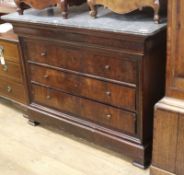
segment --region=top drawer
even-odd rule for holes
[[[25,54],[28,59],[36,62],[43,63],[62,68],[83,73],[105,78],[124,82],[129,83],[136,84],[137,62],[132,59],[122,58],[124,57],[119,55],[113,56],[110,52],[106,53],[102,53],[97,50],[98,52],[85,49],[87,48],[68,47],[56,44],[50,43],[46,41],[27,40],[24,44],[26,49],[23,49],[27,52]]]
[[[0,40],[0,47],[3,48],[3,55],[5,59],[6,60],[14,62],[18,62],[17,63],[19,62],[19,57],[18,48],[17,44],[9,41]]]

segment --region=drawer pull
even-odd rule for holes
[[[108,70],[110,69],[110,65],[105,65],[105,69]]]
[[[43,57],[45,57],[47,54],[47,52],[42,52],[41,55]]]
[[[111,94],[111,93],[112,92],[108,91],[104,93],[108,96],[112,95]]]
[[[6,65],[3,66],[3,71],[7,72],[8,70],[8,66]]]
[[[50,94],[49,96],[48,94],[46,97],[47,100],[50,100],[51,98]]]
[[[44,74],[44,79],[48,79],[49,77],[50,76],[46,74],[45,76]]]
[[[106,119],[110,120],[112,117],[112,115],[111,114],[107,114],[106,117]]]
[[[11,86],[7,86],[6,90],[7,90],[8,93],[12,92],[12,87]]]

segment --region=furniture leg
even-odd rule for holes
[[[62,11],[62,15],[66,20],[68,16],[68,1],[66,0],[60,0],[60,6]]]
[[[155,0],[154,3],[154,20],[156,24],[157,22],[157,25],[160,21],[159,10],[160,12],[160,4],[159,0]]]
[[[88,0],[87,2],[90,8],[90,13],[89,11],[90,16],[94,17],[95,19],[97,15],[97,9],[95,5],[94,0]]]
[[[147,169],[149,167],[150,163],[151,162],[146,162],[142,160],[134,160],[132,164],[137,167],[143,169]]]
[[[21,4],[20,0],[15,0],[15,2],[17,6],[17,12],[20,14],[18,15],[23,15],[24,9],[22,3]]]
[[[39,124],[39,123],[30,119],[28,120],[28,124],[30,124],[32,126],[38,126]]]

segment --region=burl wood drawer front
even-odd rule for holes
[[[122,55],[115,54],[117,55],[111,55],[111,52],[105,54],[97,51],[98,50],[92,51],[84,48],[70,47],[65,47],[61,45],[54,44],[50,44],[46,42],[34,41],[27,41],[23,43],[25,44],[26,55],[27,59],[29,59],[33,61],[47,64],[79,72],[88,74],[92,74],[92,75],[125,82],[129,83],[136,84],[136,78],[137,64],[136,62],[126,58],[123,59]]]
[[[10,98],[19,102],[24,103],[26,102],[26,97],[24,87],[22,84],[15,83],[11,81],[2,79],[0,77],[0,96],[2,96]]]
[[[51,89],[36,85],[32,85],[32,97],[33,102],[56,109],[68,114],[74,115],[74,116],[87,119],[91,121],[115,130],[119,131],[123,131],[131,134],[135,134],[135,128],[136,118],[134,113],[127,112],[122,110],[105,105],[85,99],[67,94]]]
[[[13,62],[17,62],[18,64],[19,60],[19,57],[18,48],[17,44],[12,42],[0,40],[0,47],[3,48],[3,54],[6,62],[6,60],[8,60]]]
[[[47,68],[34,65],[30,65],[31,69],[31,79],[32,81],[40,83],[50,87],[58,89],[63,91],[69,93],[79,96],[85,97],[115,106],[128,109],[134,111],[135,111],[136,97],[136,92],[135,88],[132,88],[102,81],[90,78],[88,78],[71,73],[59,71],[52,69]]]
[[[7,61],[6,60],[6,65],[0,65],[0,77],[5,79],[6,78],[13,80],[11,81],[17,81],[15,82],[21,83],[23,82],[22,77],[21,69],[19,64]]]

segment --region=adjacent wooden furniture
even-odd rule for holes
[[[97,10],[95,5],[99,4],[109,8],[110,9],[114,12],[119,13],[117,14],[122,14],[130,12],[135,10],[138,9],[142,10],[144,6],[145,7],[152,7],[154,11],[154,21],[157,23],[159,23],[160,17],[159,13],[162,8],[162,10],[164,9],[165,11],[167,4],[167,0],[128,0],[130,1],[124,0],[88,0],[88,4],[89,4],[91,10],[90,13],[91,16],[96,17],[97,13]]]
[[[184,150],[183,146],[184,142],[184,104],[183,100],[180,100],[168,97],[164,97],[156,106],[155,111],[154,133],[153,156],[153,160],[151,170],[151,175],[183,175],[184,173]]]
[[[132,16],[122,16],[118,19],[108,11],[102,8],[101,13],[107,13],[109,22],[99,26],[104,19],[102,18],[98,20],[89,19],[88,12],[84,9],[77,9],[81,12],[80,16],[66,20],[58,17],[58,11],[54,11],[53,16],[44,16],[45,10],[40,13],[34,10],[30,10],[23,16],[13,14],[2,18],[13,23],[15,32],[17,33],[20,39],[29,90],[29,105],[27,113],[30,122],[36,122],[52,125],[98,144],[129,156],[134,160],[134,164],[144,167],[148,166],[150,162],[151,156],[153,112],[153,106],[164,94],[165,57],[166,33],[166,24],[157,25],[153,23],[151,18],[144,20],[136,13]],[[71,8],[71,15],[77,13],[76,8]],[[136,25],[133,25],[133,19],[136,19]],[[55,21],[58,21],[57,26]]]
[[[16,3],[18,7],[17,11],[18,11],[20,15],[22,15],[24,10],[26,9],[25,4],[26,4],[34,8],[38,9],[42,9],[47,8],[47,7],[56,5],[56,4],[61,8],[63,17],[66,18],[68,17],[68,6],[75,5],[80,5],[85,2],[87,1],[85,0],[44,0],[40,1],[36,0],[15,0],[15,4]]]
[[[20,51],[18,39],[16,35],[14,34],[12,30],[5,33],[1,34],[0,35],[0,57],[3,57],[4,61],[1,62],[0,67],[0,96],[4,98],[9,99],[8,100],[20,105],[28,103],[27,102],[26,93],[25,89],[22,64],[20,57],[21,57],[19,50]]]
[[[177,1],[173,0],[169,0],[169,6],[168,11],[169,18],[168,35],[168,53],[167,74],[166,93],[166,97],[159,102],[156,106],[155,111],[154,134],[153,157],[153,161],[151,171],[151,175],[184,175],[184,68],[184,52],[183,48],[184,42],[184,23],[183,19],[184,13],[184,0]]]
[[[0,17],[5,14],[15,12],[16,10],[16,6],[14,2],[14,0],[10,1],[10,0],[8,2],[4,0],[1,0],[0,3]],[[0,24],[3,23],[3,22],[0,18]]]
[[[17,11],[16,10],[16,6],[14,2],[14,0],[10,1],[10,0],[7,2],[7,0],[1,0],[0,3],[0,13],[5,14],[13,12]]]
[[[17,105],[20,107],[24,106],[27,102],[26,92],[25,87],[25,83],[23,74],[23,70],[21,58],[19,42],[17,36],[13,31],[14,30],[10,30],[5,33],[0,33],[0,57],[2,57],[4,61],[0,61],[0,97],[5,99],[9,102],[13,102],[13,104]],[[15,12],[16,10],[16,6],[14,2],[14,0],[10,1],[2,1],[4,0],[0,1],[0,16],[9,13]],[[0,19],[0,23],[4,23],[5,22]]]

